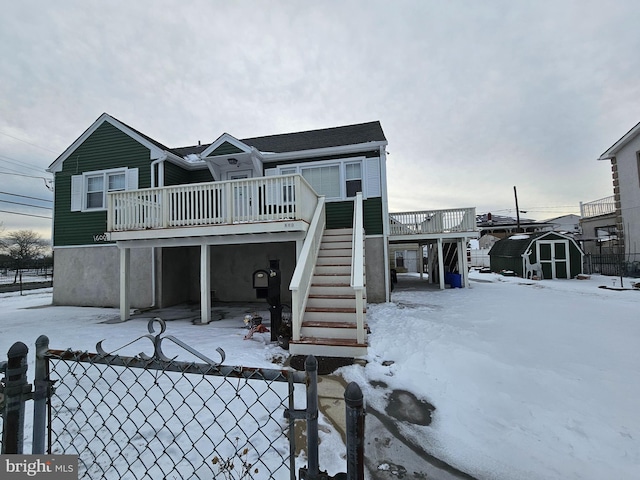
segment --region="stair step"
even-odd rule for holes
[[[353,228],[339,228],[337,229],[326,229],[324,233],[324,235],[346,235],[344,234],[352,235],[353,233]]]
[[[336,234],[332,235],[328,235],[324,234],[322,238],[322,242],[347,242],[351,245],[353,236],[350,234],[338,235]]]
[[[322,257],[318,257],[316,265],[338,265],[351,266],[351,256],[338,257],[330,256],[324,256]]]
[[[309,338],[329,338],[352,339],[357,339],[357,327],[355,323],[347,322],[332,322],[310,321],[306,321],[302,323],[301,330],[301,336]],[[369,331],[368,327],[365,323],[365,341],[367,338]]]
[[[334,274],[347,275],[351,275],[351,265],[322,265],[316,264],[315,273],[317,275],[330,275]]]
[[[350,285],[340,284],[321,284],[323,285],[315,284],[311,284],[309,295],[320,295],[324,296],[329,295],[346,295],[353,294],[353,290]]]
[[[299,341],[290,340],[290,347],[289,352],[293,355],[310,355],[336,357],[358,357],[365,356],[367,352],[368,343],[360,344],[354,339],[309,338],[305,337],[301,337]]]
[[[356,315],[355,308],[345,309],[320,309],[313,307],[311,307],[306,309],[303,315],[303,321],[320,322],[331,322],[356,323]],[[350,310],[352,311],[345,311]]]
[[[348,257],[349,259],[353,256],[350,248],[349,249],[339,248],[341,249],[322,248],[322,245],[318,252],[318,257]]]
[[[328,240],[323,237],[321,244],[320,249],[347,249],[352,250],[352,241],[340,241]]]
[[[306,312],[310,312],[341,313],[356,313],[356,309],[355,306],[349,307],[308,307],[307,305]],[[366,308],[367,307],[363,308],[363,312],[366,313]]]
[[[350,285],[351,281],[351,274],[315,274],[312,279],[311,285]]]
[[[335,307],[353,307],[355,304],[355,295],[309,295],[306,306],[310,308],[318,307],[322,308]]]

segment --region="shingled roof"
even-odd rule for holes
[[[362,144],[372,142],[387,142],[379,120],[365,123],[322,129],[242,139],[240,141],[262,152],[280,153],[340,146]],[[206,149],[210,144],[175,148],[170,150],[177,155],[182,156],[199,153]]]
[[[386,141],[380,122],[375,121],[366,123],[322,129],[292,133],[250,138],[241,140],[245,144],[252,146],[263,152],[274,152],[279,153],[323,148]]]

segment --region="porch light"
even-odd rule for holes
[[[235,158],[228,158],[228,163],[231,165],[236,165],[238,162],[239,161]]]

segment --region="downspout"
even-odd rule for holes
[[[158,186],[164,186],[164,163],[167,157],[166,151],[160,158],[151,162],[150,166],[151,174],[151,188],[156,188],[156,175],[154,175],[154,168],[156,168],[158,173]],[[156,292],[157,284],[156,273],[157,275],[156,260],[156,248],[155,246],[151,248],[151,291],[152,301],[151,308],[157,307],[157,296]]]

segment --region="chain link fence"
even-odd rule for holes
[[[7,354],[8,361],[0,365],[0,427],[2,431],[0,454],[23,454],[25,404],[33,399],[33,429],[32,454],[78,455],[78,478],[99,479],[287,479],[349,479],[364,478],[364,409],[361,391],[355,383],[349,385],[345,394],[347,426],[347,472],[331,477],[320,471],[318,459],[318,416],[317,361],[312,357],[307,358],[304,371],[224,366],[224,351],[217,349],[221,361],[214,361],[172,336],[162,336],[167,327],[161,319],[153,319],[148,324],[149,332],[119,349],[124,349],[145,338],[153,343],[153,355],[125,356],[106,352],[98,342],[95,352],[50,349],[46,335],[36,340],[36,358],[33,385],[27,382],[27,345],[16,341]],[[187,352],[200,361],[186,362],[167,357],[163,350],[163,341],[172,343],[171,348]],[[306,424],[304,449],[296,446],[295,420],[304,420]],[[304,410],[293,408],[300,403],[305,404]],[[158,334],[153,328],[157,322],[161,326]]]

